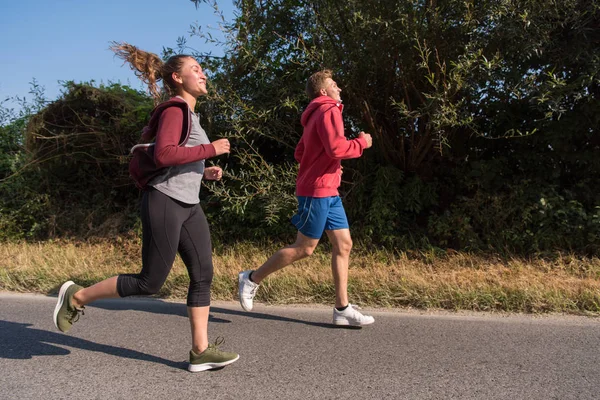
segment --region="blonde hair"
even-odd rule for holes
[[[116,56],[122,59],[129,64],[135,75],[148,85],[149,91],[154,98],[156,102],[160,101],[162,94],[158,86],[157,81],[162,80],[165,91],[171,96],[175,95],[177,91],[177,87],[172,77],[173,72],[180,72],[186,58],[193,58],[192,56],[184,54],[180,54],[172,56],[164,63],[160,57],[155,54],[141,50],[134,46],[124,42],[112,42],[110,48],[114,52]]]
[[[320,96],[320,90],[325,88],[325,82],[328,78],[332,78],[332,71],[327,69],[315,73],[309,77],[306,86],[306,93],[310,100]]]

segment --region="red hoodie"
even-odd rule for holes
[[[361,138],[350,140],[345,138],[342,116],[343,105],[335,100],[328,96],[321,96],[316,98],[308,105],[301,118],[301,122],[304,128],[303,134],[295,150],[295,158],[300,164],[296,185],[296,195],[321,198],[339,195],[338,188],[341,182],[341,159],[359,158],[367,144],[365,139]]]

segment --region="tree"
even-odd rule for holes
[[[298,118],[307,101],[302,95],[305,78],[318,69],[333,68],[342,89],[350,136],[363,128],[374,135],[375,147],[364,160],[351,163],[346,170],[346,202],[353,219],[366,227],[364,232],[396,244],[402,235],[426,235],[430,219],[435,222],[462,199],[501,197],[514,179],[524,183],[534,178],[538,189],[524,201],[530,205],[549,191],[582,204],[591,214],[599,202],[597,196],[563,195],[574,188],[565,181],[575,182],[586,174],[579,166],[598,171],[597,158],[592,155],[597,146],[599,10],[598,1],[504,1],[412,0],[388,2],[371,1],[281,0],[240,0],[236,18],[224,27],[227,37],[225,58],[210,61],[216,92],[209,113],[218,124],[218,131],[228,132],[242,150],[235,163],[230,164],[230,175],[239,185],[222,193],[229,208],[240,215],[262,209],[271,222],[289,216],[292,210],[280,201],[293,185],[292,149],[301,134]],[[459,246],[485,246],[495,234],[483,225],[467,226],[471,240],[455,243]],[[494,169],[495,180],[487,181],[459,176],[476,168]],[[527,230],[539,231],[539,226],[524,225],[511,242],[518,242]],[[453,227],[446,227],[438,239],[453,236]],[[569,135],[562,135],[565,126],[571,127]],[[582,152],[591,156],[581,163]],[[474,221],[462,207],[465,219]]]

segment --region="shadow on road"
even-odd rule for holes
[[[173,303],[151,298],[130,298],[128,299],[116,299],[101,300],[89,305],[89,307],[95,307],[110,310],[132,310],[163,314],[183,316],[187,318],[187,305],[180,303]],[[211,306],[211,313],[209,317],[209,322],[218,323],[232,323],[229,320],[217,317],[213,314],[221,314],[266,320],[286,322],[302,324],[323,328],[332,328],[341,329],[329,323],[316,322],[257,312],[248,312],[233,310]]]
[[[149,298],[128,298],[126,299],[109,299],[97,301],[85,306],[91,308],[99,308],[107,310],[123,311],[128,310],[147,312],[157,314],[174,315],[188,318],[187,307],[185,304],[179,303],[166,302],[159,299]],[[231,321],[226,319],[220,318],[213,315],[214,309],[215,308],[211,307],[211,313],[209,316],[209,322],[216,323],[231,323]]]
[[[0,320],[0,358],[15,359],[30,359],[34,356],[62,356],[70,354],[70,350],[58,346],[65,346],[103,353],[119,357],[151,362],[165,365],[172,368],[183,369],[187,368],[187,362],[178,362],[151,355],[134,350],[97,343],[60,333],[31,328],[32,324],[26,324]]]
[[[63,346],[98,352],[120,357],[162,364],[172,368],[183,369],[187,368],[187,362],[180,362],[169,360],[134,350],[98,343],[61,333],[32,328],[32,324],[22,323],[0,320],[0,358],[15,359],[30,359],[35,356],[62,356],[70,354],[70,350],[60,347]],[[130,310],[181,316],[187,318],[187,308],[185,304],[167,302],[159,299],[145,298],[133,298],[129,299],[111,299],[98,301],[88,306],[109,310],[119,311]],[[210,322],[217,323],[231,323],[231,320],[214,316],[217,314],[301,324],[323,328],[340,328],[328,323],[316,322],[257,312],[246,312],[217,307],[211,307]]]

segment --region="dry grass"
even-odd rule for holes
[[[349,288],[352,301],[363,305],[389,307],[444,308],[442,309],[529,312],[558,312],[600,314],[600,258],[581,258],[570,255],[558,255],[551,259],[536,259],[504,258],[457,253],[438,255],[431,253],[399,254],[378,251],[373,253],[353,254],[351,262]],[[0,270],[0,290],[24,292],[53,293],[67,278],[85,286],[119,273],[137,272],[140,267],[140,243],[134,239],[112,243],[95,243],[45,242],[36,244],[26,243],[0,243],[0,257],[4,264]],[[334,295],[328,254],[324,250],[316,252],[311,258],[299,262],[269,277],[262,285],[256,300],[271,303],[332,303]],[[212,297],[216,300],[235,300],[237,295],[237,274],[240,270],[258,267],[276,248],[265,248],[250,244],[240,244],[235,246],[215,250],[215,272]],[[181,260],[177,261],[159,296],[185,299],[188,279]]]

